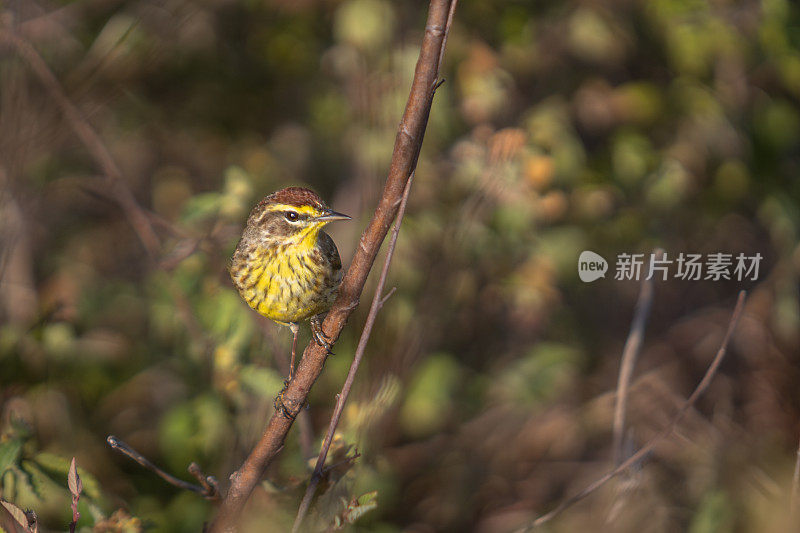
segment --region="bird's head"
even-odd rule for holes
[[[305,240],[309,237],[314,237],[324,226],[333,221],[350,219],[351,217],[331,210],[316,193],[308,189],[299,187],[289,187],[278,191],[262,199],[253,209],[248,219],[246,233],[250,232],[252,237],[267,244],[297,244]]]

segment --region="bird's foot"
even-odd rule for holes
[[[288,380],[284,383],[284,387],[275,399],[274,402],[274,407],[278,415],[289,420],[294,420],[302,409],[304,404],[295,400],[288,398],[286,394],[289,382]]]
[[[332,346],[332,339],[326,335],[322,329],[322,321],[319,314],[310,319],[311,332],[314,339],[319,345],[325,348],[328,355],[335,355],[331,350]]]

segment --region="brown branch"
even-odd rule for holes
[[[61,110],[70,125],[103,172],[111,192],[122,208],[129,222],[151,258],[155,258],[161,243],[145,211],[137,202],[134,196],[126,184],[120,170],[107,147],[78,108],[68,97],[61,84],[36,49],[23,37],[11,28],[0,28],[0,42],[5,41],[12,45],[20,57],[24,59]]]
[[[179,488],[191,491],[197,493],[205,498],[214,500],[219,498],[219,491],[216,479],[212,476],[206,476],[197,464],[193,462],[188,466],[188,471],[199,481],[200,485],[195,485],[177,478],[159,468],[145,457],[127,444],[110,434],[107,438],[107,443],[114,449],[127,456],[138,463],[142,466],[156,474],[167,482]]]
[[[642,281],[639,295],[636,305],[631,328],[624,347],[620,365],[618,380],[613,423],[613,466],[617,466],[623,461],[623,432],[624,434],[628,391],[633,371],[643,341],[646,326],[652,304],[654,290],[652,278],[645,276]],[[655,256],[664,254],[663,249],[655,249],[651,255],[651,265]]]
[[[323,331],[329,339],[336,340],[349,316],[357,306],[366,280],[384,239],[398,210],[405,187],[414,167],[422,142],[432,102],[434,88],[437,84],[440,59],[451,0],[431,0],[423,41],[408,101],[398,129],[388,176],[380,201],[370,222],[363,233],[350,266],[344,277],[337,299],[322,325]],[[209,533],[217,533],[235,530],[235,524],[253,490],[263,475],[265,469],[281,448],[295,417],[305,403],[310,390],[322,371],[327,356],[326,349],[312,341],[305,350],[294,376],[278,399],[281,409],[272,416],[261,438],[238,471],[231,476],[231,486],[215,520],[210,526]]]
[[[604,475],[573,496],[568,498],[548,513],[540,517],[520,531],[529,531],[548,522],[565,510],[592,493],[610,480],[644,459],[662,440],[671,435],[685,415],[694,405],[699,397],[706,391],[719,368],[725,355],[730,341],[744,307],[746,296],[746,291],[741,291],[739,295],[725,335],[719,349],[702,379],[690,396],[682,405],[667,427],[634,454],[617,467]]]
[[[382,295],[386,282],[391,261],[394,253],[399,232],[414,176],[413,172],[407,183],[393,228],[379,280],[375,290],[369,312],[363,329],[347,376],[337,400],[327,433],[322,446],[312,475],[300,506],[292,529],[293,533],[297,533],[309,508],[317,487],[322,477],[325,461],[337,427],[340,421],[343,410],[362,359],[375,322],[384,300]]]
[[[340,421],[343,410],[362,359],[379,311],[396,290],[395,286],[384,296],[382,296],[388,275],[389,269],[394,253],[415,173],[413,170],[407,182],[395,221],[378,283],[374,292],[372,303],[347,376],[337,400],[325,439],[322,446],[312,475],[300,506],[292,529],[293,533],[298,532],[325,471],[324,465],[337,427]],[[447,38],[449,34],[458,0],[452,0],[449,11],[439,57],[439,68],[443,60]],[[445,81],[441,78],[434,87],[433,92]]]
[[[253,313],[250,316],[257,328],[261,331],[265,338],[269,340],[272,350],[274,364],[282,375],[288,376],[290,367],[289,358],[285,351],[275,339],[273,325],[270,321],[257,314]],[[313,442],[314,440],[313,429],[309,410],[304,409],[297,415],[297,421],[300,434],[299,437],[299,442],[301,454],[304,460],[313,457]]]

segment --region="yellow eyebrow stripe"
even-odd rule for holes
[[[302,214],[306,214],[310,216],[316,216],[320,214],[320,210],[308,205],[301,206],[297,206],[285,204],[276,204],[272,206],[269,206],[268,211],[283,211],[290,210],[295,211]]]

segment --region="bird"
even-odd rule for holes
[[[287,187],[265,197],[252,209],[240,240],[231,258],[228,269],[235,287],[248,306],[265,317],[291,329],[293,338],[288,382],[292,380],[295,363],[295,355],[300,323],[310,319],[312,337],[330,352],[330,344],[321,327],[321,318],[331,307],[337,295],[342,278],[342,264],[335,242],[323,229],[330,221],[351,220],[350,216],[331,210],[317,193],[305,187]]]

